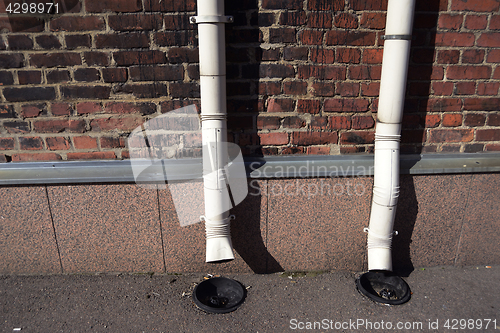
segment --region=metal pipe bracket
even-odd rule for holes
[[[200,16],[191,16],[190,19],[190,23],[192,24],[207,23],[230,23],[234,22],[234,17],[232,16],[214,16],[208,15],[202,16],[204,15]]]

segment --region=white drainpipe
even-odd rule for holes
[[[206,262],[217,262],[235,259],[230,236],[230,221],[229,210],[231,206],[225,169],[228,163],[227,137],[226,84],[225,29],[224,24],[232,21],[232,17],[224,16],[224,0],[197,0],[197,16],[191,18],[191,22],[198,24],[199,56],[201,103],[202,137],[203,145],[203,167],[205,214],[202,218],[205,222],[206,228]]]
[[[369,227],[364,230],[368,233],[368,270],[392,270],[391,246],[393,233],[393,226],[399,193],[399,160],[401,125],[403,113],[413,19],[415,0],[389,0],[387,14],[379,100],[375,138],[374,184],[372,204]]]

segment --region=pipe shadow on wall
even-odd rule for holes
[[[259,95],[266,94],[259,90],[260,78],[262,70],[261,65],[263,57],[263,51],[260,47],[260,33],[259,26],[266,26],[265,18],[258,14],[258,0],[229,1],[225,0],[225,13],[234,17],[234,22],[226,25],[227,90],[228,128],[228,140],[239,144],[245,159],[263,157],[263,152],[257,134],[257,121],[259,110],[265,102],[265,97],[259,101]],[[267,207],[260,207],[267,200],[261,196],[267,191],[262,191],[260,187],[265,186],[265,182],[253,182],[246,199],[231,211],[236,217],[231,226],[231,231],[233,246],[235,250],[255,273],[272,273],[284,270],[268,251],[266,240],[267,224],[265,211]]]
[[[436,56],[435,43],[437,23],[440,10],[447,10],[438,2],[424,3],[416,1],[416,5],[413,32],[414,37],[412,43],[408,76],[408,84],[406,96],[401,143],[401,153],[418,154],[429,152],[436,152],[432,146],[424,146],[427,129],[438,125],[433,123],[433,119],[427,119],[427,112],[438,111],[443,111],[439,103],[433,104],[428,96],[433,90],[432,83],[433,79],[433,63]],[[418,201],[416,195],[413,175],[400,175],[400,193],[394,225],[394,230],[398,231],[398,236],[393,237],[393,264],[394,272],[401,276],[409,276],[414,269],[411,256],[411,247],[412,237],[418,213]],[[411,168],[412,164],[404,167]]]

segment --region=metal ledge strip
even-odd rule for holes
[[[73,161],[10,163],[0,164],[0,185],[68,184],[83,183],[131,183],[135,181],[130,160],[108,161]],[[276,156],[260,158],[249,158],[244,161],[249,178],[289,178],[373,176],[373,155],[340,155],[338,156]],[[478,173],[500,172],[500,153],[464,153],[460,154],[442,154],[402,155],[400,164],[401,174],[430,174]],[[202,159],[184,159],[182,160],[165,160],[163,164],[152,165],[141,175],[143,180],[150,182],[160,182],[164,180],[164,171],[168,176],[169,181],[178,181],[198,179],[202,179]],[[149,165],[148,161],[134,161],[134,163],[145,163],[145,166]]]

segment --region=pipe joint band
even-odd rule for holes
[[[233,16],[224,16],[206,15],[202,15],[200,16],[191,16],[190,19],[190,23],[194,24],[205,23],[232,23],[234,20]]]
[[[401,136],[402,135],[391,135],[377,134],[376,132],[375,137],[375,141],[389,141],[400,142]]]
[[[412,35],[406,35],[402,34],[404,35],[383,35],[382,34],[381,39],[386,40],[412,40]]]
[[[231,234],[230,229],[230,221],[231,217],[228,217],[222,221],[218,224],[214,224],[210,221],[205,218],[205,222],[206,236],[207,239],[223,237],[230,237]]]
[[[202,122],[204,121],[215,120],[219,120],[223,121],[227,120],[227,114],[201,114],[201,118],[200,116]]]
[[[391,249],[392,239],[393,235],[397,235],[399,233],[396,231],[394,231],[390,234],[385,236],[377,234],[369,230],[369,228],[364,228],[363,231],[367,233],[368,233],[368,238],[367,245],[368,249],[378,248],[382,248]]]

